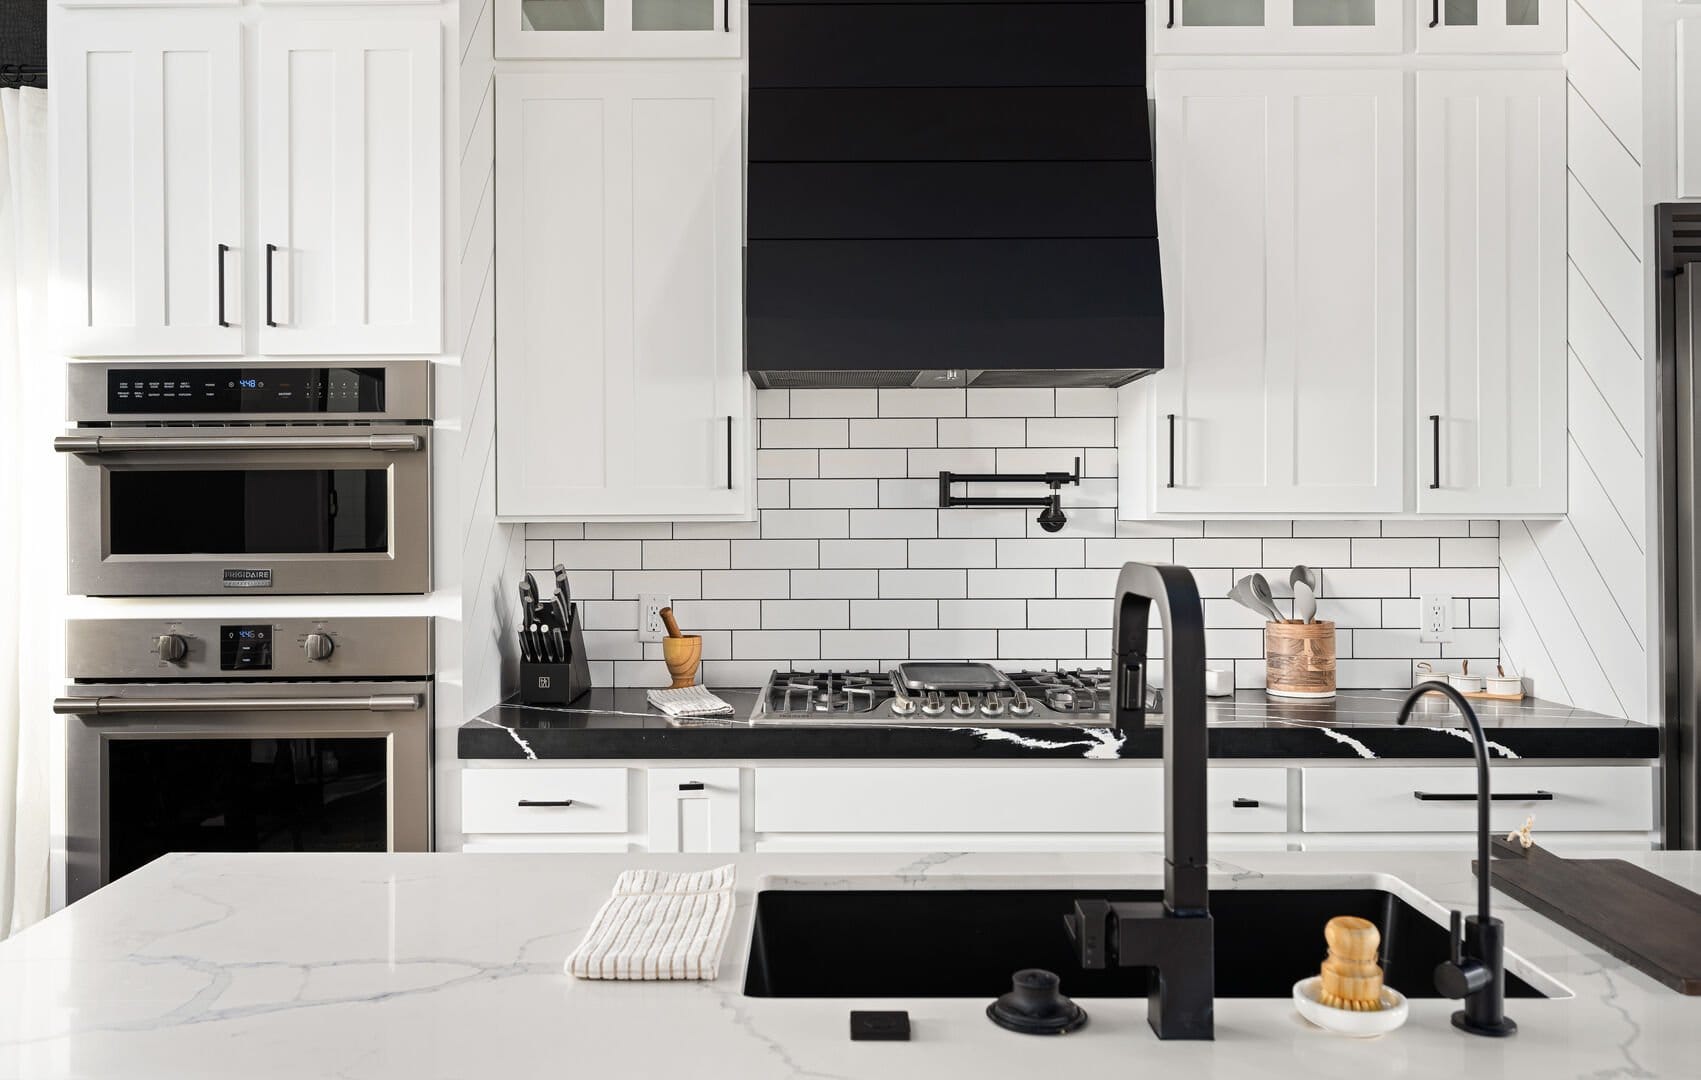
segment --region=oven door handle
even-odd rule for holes
[[[257,697],[183,698],[63,697],[54,699],[53,712],[63,715],[108,715],[129,713],[261,711],[367,711],[378,712],[411,711],[421,708],[421,696],[409,694],[350,697]]]
[[[424,445],[421,436],[413,434],[374,434],[370,435],[259,436],[231,435],[141,437],[89,435],[58,436],[54,440],[54,449],[60,453],[95,454],[123,452],[313,450],[417,451]]]

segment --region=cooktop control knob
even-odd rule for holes
[[[898,716],[908,716],[915,714],[917,707],[915,701],[902,690],[895,688],[895,695],[891,704],[891,711]]]
[[[945,704],[939,691],[928,691],[921,708],[922,713],[927,716],[934,717],[942,715],[945,711]]]
[[[952,713],[957,716],[966,718],[975,715],[978,710],[975,700],[966,692],[960,692],[951,706]]]
[[[1018,717],[1025,717],[1034,714],[1035,707],[1025,693],[1018,689],[1014,694],[1008,710],[1011,715]]]
[[[989,693],[979,709],[982,715],[988,718],[995,718],[1002,717],[1005,713],[1005,705],[1001,696],[996,693]]]
[[[306,657],[310,661],[323,661],[328,659],[334,651],[334,644],[330,635],[323,633],[310,633],[305,638],[303,646]]]
[[[155,637],[153,641],[153,649],[161,661],[174,663],[181,662],[187,654],[187,643],[181,635],[167,633]]]

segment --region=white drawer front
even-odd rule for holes
[[[531,766],[520,768],[467,768],[462,771],[462,828],[464,833],[622,833],[627,831],[628,815],[627,770],[622,768],[564,768]],[[569,801],[572,805],[550,805]]]
[[[1161,832],[1163,825],[1163,771],[1159,768],[773,768],[760,768],[755,778],[755,830],[764,833],[1035,833]],[[1285,769],[1211,769],[1210,774],[1210,828],[1225,832],[1265,832],[1285,830],[1287,813]],[[1257,807],[1233,807],[1236,798],[1258,802]]]
[[[1476,823],[1476,770],[1472,767],[1323,767],[1303,769],[1303,829],[1307,832],[1440,832],[1473,830]],[[1653,828],[1653,774],[1648,767],[1537,766],[1493,768],[1491,779],[1493,800],[1490,827],[1503,833],[1522,824],[1526,816],[1535,816],[1537,831],[1633,831]],[[1504,799],[1508,795],[1544,793],[1552,798]]]

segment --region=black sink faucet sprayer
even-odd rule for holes
[[[1464,1000],[1464,1008],[1451,1016],[1453,1025],[1472,1034],[1494,1037],[1510,1036],[1518,1031],[1516,1023],[1504,1015],[1505,972],[1504,957],[1504,923],[1490,915],[1490,773],[1487,743],[1479,718],[1462,694],[1447,682],[1431,681],[1416,686],[1401,706],[1396,723],[1404,725],[1416,703],[1427,694],[1438,693],[1450,699],[1463,715],[1473,738],[1478,776],[1477,811],[1477,915],[1462,920],[1459,910],[1451,914],[1451,958],[1435,968],[1434,979],[1437,990],[1446,997]]]
[[[1065,923],[1082,968],[1149,967],[1156,970],[1148,1000],[1148,1023],[1160,1039],[1214,1039],[1214,933],[1207,886],[1207,746],[1204,625],[1201,600],[1191,573],[1182,566],[1127,563],[1119,575],[1114,608],[1113,725],[1127,734],[1144,729],[1150,613],[1155,604],[1163,631],[1164,691],[1168,705],[1163,734],[1165,801],[1164,854],[1164,897],[1162,902],[1113,902],[1096,899],[1077,900]]]

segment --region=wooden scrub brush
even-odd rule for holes
[[[1318,1001],[1327,1006],[1352,1011],[1378,1011],[1382,1009],[1383,971],[1376,961],[1381,935],[1375,924],[1365,919],[1352,916],[1338,916],[1330,919],[1325,928],[1328,955],[1321,967]]]

